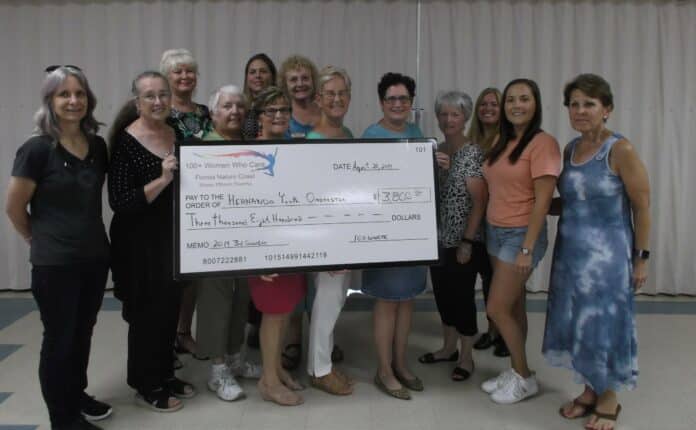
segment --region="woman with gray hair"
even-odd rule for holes
[[[14,228],[30,246],[30,260],[32,264],[31,291],[37,303],[44,329],[39,366],[39,381],[53,429],[99,429],[85,420],[102,420],[112,414],[112,408],[85,393],[92,332],[101,306],[109,267],[109,245],[102,218],[102,189],[107,168],[107,151],[105,141],[97,133],[100,124],[92,116],[97,102],[82,71],[75,66],[52,66],[47,69],[41,92],[42,104],[35,116],[36,132],[17,151],[7,192],[6,213]]]
[[[197,354],[211,357],[211,368],[207,386],[222,400],[231,401],[243,398],[244,392],[234,377],[254,378],[258,379],[261,375],[261,366],[243,360],[241,352],[250,301],[248,286],[245,277],[235,279],[204,279],[195,282],[197,298]],[[244,140],[242,130],[248,108],[246,97],[240,88],[234,85],[226,85],[219,88],[211,95],[208,106],[212,114],[213,130],[204,136],[203,140],[212,143],[216,141],[237,141]]]
[[[464,131],[473,109],[471,97],[460,91],[449,91],[438,94],[435,103],[435,111],[439,127],[445,138],[438,150],[450,156],[450,169],[439,169],[440,215],[442,227],[439,234],[440,245],[445,249],[443,265],[431,267],[431,275],[436,302],[442,321],[444,342],[442,348],[434,352],[425,354],[419,358],[419,362],[427,364],[446,361],[458,363],[450,377],[457,382],[469,379],[474,368],[472,348],[477,329],[475,298],[476,275],[489,265],[480,229],[486,205],[487,189],[481,170],[483,155],[481,149],[465,136]],[[456,349],[459,340],[460,352]]]

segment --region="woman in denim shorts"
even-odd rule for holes
[[[487,249],[492,261],[493,275],[487,308],[488,315],[495,323],[511,353],[511,368],[484,382],[481,387],[495,402],[503,404],[515,403],[538,393],[538,385],[527,364],[525,345],[527,334],[527,321],[525,307],[525,285],[533,269],[543,257],[547,246],[545,217],[548,211],[561,166],[559,145],[555,139],[541,130],[541,100],[536,82],[526,79],[515,79],[506,86],[502,99],[502,110],[504,114],[501,119],[499,137],[487,155],[483,168],[484,177],[488,183],[489,197],[487,212]]]

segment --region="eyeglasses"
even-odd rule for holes
[[[392,105],[396,104],[397,101],[404,105],[410,104],[412,102],[412,98],[409,96],[404,96],[392,96],[386,97],[382,100],[387,104]]]
[[[50,73],[62,67],[74,69],[79,71],[83,70],[77,66],[73,65],[52,65],[47,67],[46,66],[45,71],[46,73]]]
[[[274,118],[279,112],[281,116],[288,116],[292,113],[290,112],[292,111],[290,107],[285,107],[281,108],[267,108],[263,110],[263,112],[266,116],[270,118]]]
[[[330,91],[326,91],[321,93],[322,95],[323,96],[329,99],[334,99],[338,98],[343,99],[348,98],[350,94],[348,91],[342,90],[337,92]]]
[[[162,92],[158,94],[148,93],[143,95],[139,95],[138,98],[143,100],[149,103],[153,103],[159,98],[160,100],[167,99],[171,97],[171,93],[169,92]]]

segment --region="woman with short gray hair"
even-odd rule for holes
[[[490,266],[482,239],[480,227],[486,207],[487,189],[481,170],[483,155],[481,149],[465,136],[464,131],[473,109],[472,99],[465,93],[457,90],[439,93],[435,102],[435,111],[439,127],[445,138],[437,150],[450,156],[450,169],[439,169],[440,214],[441,228],[439,235],[440,246],[444,248],[444,265],[431,267],[431,276],[437,306],[442,320],[444,341],[441,349],[421,356],[418,361],[427,364],[441,362],[458,362],[451,375],[453,381],[462,381],[468,379],[474,369],[472,349],[477,329],[475,298],[476,276]],[[460,351],[456,350],[459,341]]]

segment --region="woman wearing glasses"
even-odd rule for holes
[[[262,314],[260,333],[260,343],[263,366],[262,376],[258,383],[258,388],[263,399],[285,406],[300,405],[305,400],[295,392],[305,388],[281,366],[281,348],[290,313],[306,294],[305,274],[288,274],[278,276],[274,275],[249,278],[249,286],[252,299],[256,307]],[[291,114],[290,102],[283,92],[276,87],[269,87],[259,93],[256,99],[255,109],[260,113],[261,133],[259,140],[285,140]]]
[[[378,370],[374,380],[377,387],[390,396],[406,400],[411,398],[409,390],[420,391],[424,390],[422,381],[411,372],[406,363],[406,351],[413,309],[413,299],[425,290],[426,284],[427,268],[423,266],[373,269],[363,271],[362,292],[376,298],[373,314],[374,334],[378,357]],[[378,85],[378,94],[383,116],[378,122],[368,127],[363,133],[362,138],[418,138],[424,136],[417,125],[408,121],[415,92],[415,81],[410,77],[397,73],[386,73],[381,79]]]
[[[129,325],[127,383],[137,391],[136,404],[158,412],[170,412],[183,408],[180,398],[192,398],[197,393],[192,385],[175,377],[171,352],[174,345],[181,297],[181,286],[172,279],[173,237],[171,227],[173,220],[173,176],[178,164],[174,153],[175,131],[168,124],[171,99],[170,87],[166,78],[158,72],[149,71],[140,74],[132,83],[132,98],[121,110],[114,121],[109,139],[111,158],[108,183],[109,201],[114,214],[110,229],[112,241],[112,272],[116,297],[123,302],[123,318]]]
[[[31,290],[37,303],[44,329],[39,366],[39,380],[43,396],[48,408],[52,429],[99,429],[83,419],[97,420],[105,418],[113,412],[110,406],[95,400],[84,392],[87,386],[87,373],[92,333],[103,298],[109,264],[109,246],[102,218],[102,189],[107,168],[107,152],[104,140],[96,135],[100,124],[93,116],[96,100],[82,71],[74,66],[51,66],[47,71],[41,90],[42,103],[34,117],[36,126],[34,135],[21,146],[17,152],[7,192],[6,212],[15,229],[29,245],[32,267]]]
[[[333,341],[334,328],[346,298],[351,279],[350,272],[319,272],[312,275],[316,289],[310,320],[307,368],[313,386],[330,394],[339,395],[347,395],[353,392],[354,380],[332,366],[337,350]],[[354,138],[352,133],[342,122],[349,108],[351,97],[351,81],[345,69],[328,66],[319,71],[317,102],[321,110],[321,117],[315,128],[306,135],[307,139],[343,139]]]

